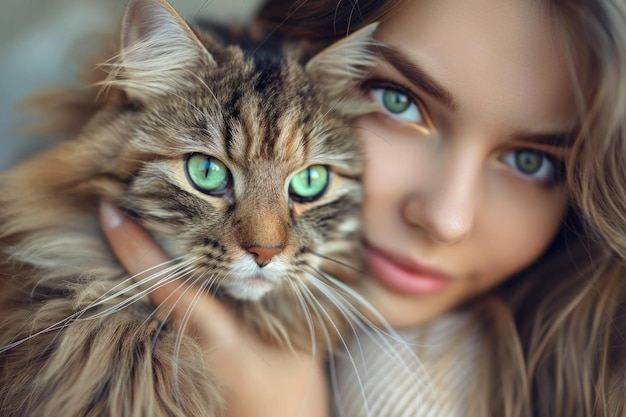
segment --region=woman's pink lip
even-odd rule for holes
[[[366,257],[368,265],[372,273],[386,286],[396,291],[409,294],[420,295],[425,295],[437,292],[448,286],[453,281],[450,277],[441,271],[421,265],[412,260],[401,257],[388,254],[369,245],[366,249]]]

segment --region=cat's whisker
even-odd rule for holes
[[[306,301],[297,283],[290,279],[287,280],[287,281],[296,297],[305,315],[306,322],[309,329],[309,334],[311,342],[311,351],[314,357],[316,353],[317,338],[316,340],[315,328],[309,305]]]
[[[393,359],[398,361],[410,376],[414,383],[423,388],[428,389],[434,394],[436,390],[435,386],[431,382],[427,371],[415,353],[412,345],[400,336],[374,308],[371,304],[355,291],[344,283],[312,266],[307,265],[315,274],[310,282],[343,312],[347,315],[350,323],[354,322],[364,334],[382,350]],[[378,321],[384,330],[376,325],[354,306],[355,301]],[[416,373],[410,371],[407,359],[417,366],[422,376],[418,377]],[[332,285],[327,284],[324,280],[329,281]],[[357,342],[361,348],[357,337]]]
[[[153,291],[162,287],[192,272],[196,268],[194,265],[201,257],[193,258],[180,264],[175,268],[169,268],[166,270],[161,271],[141,279],[134,284],[133,289],[138,287],[142,289],[141,294],[146,295]],[[163,274],[167,274],[167,276],[162,277]],[[145,286],[150,283],[149,287]]]
[[[309,253],[320,258],[334,263],[347,268],[351,270],[359,273],[365,276],[370,276],[366,270],[362,269],[343,261],[338,260],[318,252],[313,250],[309,249]],[[326,275],[328,274],[323,274]]]
[[[374,329],[386,337],[393,338],[393,330],[387,325],[385,320],[370,304],[351,288],[345,285],[340,281],[336,280],[332,277],[320,270],[310,265],[307,265],[313,272],[306,272],[314,278],[309,282],[314,286],[332,301],[345,309],[345,313],[348,314],[350,319],[354,320],[365,329]],[[376,325],[361,311],[354,305],[355,301],[378,319],[382,325],[389,333],[385,332]],[[323,280],[329,280],[332,286]],[[337,291],[338,287],[341,291]]]
[[[10,349],[39,335],[63,329],[68,326],[73,322],[81,320],[93,320],[105,317],[121,310],[147,294],[143,292],[139,294],[126,299],[121,302],[91,316],[84,318],[80,318],[91,309],[104,304],[110,300],[125,294],[130,289],[127,288],[108,297],[101,296],[97,301],[65,318],[65,319],[54,324],[33,334],[28,337],[15,342],[5,348]],[[176,275],[177,271],[171,272],[172,269],[179,268],[183,268],[187,263],[181,265],[177,265],[165,269],[154,274],[146,279],[157,279],[162,274],[169,272]],[[177,259],[165,262],[161,265],[150,268],[146,271],[152,270],[166,264],[176,260]],[[124,281],[128,282],[141,274],[138,274]],[[139,284],[138,282],[131,287],[136,288]],[[50,343],[53,343],[57,336],[56,334]],[[114,289],[121,285],[117,284]],[[191,260],[188,263],[195,261]]]
[[[172,269],[184,267],[185,265],[190,264],[197,260],[192,259],[182,265],[176,265],[160,271],[132,285],[133,289],[146,282],[157,279],[163,274],[170,272],[170,276],[166,277],[165,282],[161,282],[121,302],[91,316],[85,318],[81,318],[88,310],[104,304],[109,301],[126,293],[131,288],[127,288],[111,296],[103,298],[106,293],[95,302],[88,306],[59,321],[52,325],[33,333],[27,337],[13,342],[10,344],[0,347],[0,353],[7,351],[38,336],[42,335],[46,333],[61,330],[73,322],[80,320],[92,320],[102,318],[121,310],[147,294],[154,289],[159,287],[180,277],[177,275],[172,275]],[[128,282],[132,279],[143,274],[147,271],[155,269],[177,260],[175,259],[163,263],[125,280],[124,282]],[[114,288],[118,287],[121,284],[117,284]]]
[[[194,276],[197,268],[194,266],[187,266],[185,269],[169,275],[166,277],[154,283],[149,287],[144,289],[138,296],[145,296],[156,290],[161,288],[183,278],[176,290],[170,292],[159,305],[155,306],[154,310],[147,316],[146,321],[151,320],[154,315],[161,309],[170,302],[170,299],[175,296],[177,290],[188,283]],[[165,315],[166,319],[170,315],[174,305],[170,309]],[[176,304],[177,300],[174,304]]]
[[[297,288],[302,288],[304,295],[309,302],[308,304],[314,311],[318,322],[321,326],[326,340],[328,351],[332,353],[333,347],[331,344],[331,338],[329,332],[321,315],[319,309],[323,307],[306,285],[299,284]],[[355,360],[351,354],[341,333],[335,328],[336,331],[351,364],[355,370],[358,389],[360,390],[366,412],[366,416],[370,415],[368,402],[366,397],[361,375],[354,363]],[[329,377],[332,392],[335,393],[335,398],[339,398],[338,377],[336,373],[335,361],[334,354],[328,356],[329,366]],[[341,305],[333,302],[333,305],[342,309]],[[348,324],[352,327],[352,320],[347,320]]]
[[[128,291],[131,291],[138,287],[142,286],[146,282],[143,280],[149,280],[158,275],[159,274],[153,274],[141,280],[137,281],[140,276],[150,273],[152,271],[158,271],[158,273],[164,272],[165,273],[181,266],[182,265],[178,264],[164,268],[169,264],[177,263],[184,256],[180,256],[166,261],[140,272],[121,281],[111,288],[109,289],[96,299],[93,304],[86,308],[90,308],[106,303],[112,299],[124,294]],[[114,292],[117,288],[122,288],[122,291]],[[134,283],[130,285],[125,285],[133,281]]]
[[[325,330],[325,335],[328,344],[332,340],[324,323],[328,322],[332,326],[332,330],[336,333],[343,346],[347,349],[347,344],[343,336],[341,331],[333,320],[331,316],[326,309],[317,298],[306,285],[302,285],[299,287],[303,290],[302,292],[310,302],[310,306],[315,308],[315,311],[322,314],[324,317],[318,316],[318,319],[320,323]],[[330,345],[329,348],[333,348]],[[325,318],[326,320],[322,319]]]
[[[180,282],[177,288],[173,290],[165,297],[160,305],[155,307],[155,311],[149,316],[152,316],[158,309],[165,308],[164,306],[169,305],[169,308],[165,315],[166,318],[170,316],[178,303],[192,287],[198,290],[191,303],[189,308],[184,316],[180,328],[184,329],[189,318],[188,316],[203,291],[210,292],[212,286],[217,280],[217,276],[213,275],[210,279],[205,280],[207,273],[204,272],[196,276],[193,274],[189,274],[189,276]],[[148,292],[181,278],[183,276],[176,276],[166,282],[161,282],[152,287],[147,290]],[[182,293],[177,290],[186,287]],[[178,298],[172,302],[173,297],[177,297]],[[203,280],[200,286],[196,285]]]
[[[173,267],[162,270],[146,277],[142,278],[133,285],[133,289],[137,288],[141,288],[145,290],[152,290],[168,284],[172,280],[172,276],[181,271],[186,271],[195,268],[196,263],[201,257],[190,259]],[[168,274],[164,279],[162,276],[163,274]],[[150,284],[150,287],[146,287],[146,284]]]
[[[343,316],[350,327],[351,331],[354,336],[361,358],[364,357],[361,343],[358,337],[357,327],[361,331],[378,345],[377,337],[385,341],[387,338],[387,334],[383,332],[371,322],[343,296],[336,294],[335,289],[314,278],[311,282],[313,286],[335,306]],[[350,360],[355,367],[354,360],[351,355]],[[391,347],[387,342],[385,347]],[[346,348],[346,353],[350,354]]]
[[[21,344],[33,339],[34,338],[44,334],[50,332],[63,329],[67,324],[67,322],[72,320],[72,316],[71,316],[59,321],[54,324],[36,332],[31,334],[27,337],[17,340],[9,344],[0,347],[0,353],[3,353],[20,345]]]
[[[181,293],[180,293],[178,298],[171,307],[167,315],[169,316],[178,303],[187,292],[195,290],[195,293],[188,305],[186,310],[181,320],[175,343],[174,356],[173,354],[174,359],[179,357],[181,344],[185,335],[185,330],[187,327],[191,318],[192,312],[204,292],[209,292],[210,288],[219,280],[219,274],[214,274],[208,279],[206,279],[207,272],[206,271],[195,277],[191,276],[181,283],[181,286],[186,286],[185,290]],[[176,381],[174,390],[180,395],[179,378],[175,377],[173,381]],[[178,367],[174,366],[173,373],[178,374]],[[176,396],[178,399],[179,395]]]
[[[288,280],[288,282],[293,289],[295,294],[305,313],[311,331],[312,355],[315,356],[316,352],[316,341],[314,331],[314,326],[312,320],[314,315],[321,328],[326,344],[327,351],[331,353],[333,349],[331,336],[326,323],[327,321],[331,323],[335,332],[343,344],[346,351],[350,354],[346,347],[346,343],[338,329],[323,306],[307,286],[303,284],[301,280]],[[327,359],[330,363],[330,379],[332,392],[338,393],[337,382],[338,380],[334,364],[334,356],[330,354]],[[361,390],[368,416],[370,415],[360,375],[357,371],[357,382]],[[327,320],[324,320],[324,315]]]
[[[88,319],[106,317],[106,316],[120,311],[148,295],[153,291],[171,282],[186,276],[193,271],[193,268],[186,268],[186,269],[175,271],[170,274],[157,283],[153,284],[150,288],[143,290],[124,299],[120,302],[88,318]],[[149,321],[154,313],[154,311],[145,319]]]
[[[214,292],[214,289],[216,286],[220,277],[218,274],[214,274],[211,278],[206,281],[206,288],[207,292],[212,293]]]
[[[301,285],[303,292],[311,304],[310,304],[318,316],[318,322],[322,325],[328,346],[329,352],[332,352],[333,348],[331,345],[331,339],[325,324],[327,322],[320,317],[320,309],[332,326],[337,335],[342,346],[348,357],[349,362],[355,371],[356,380],[363,400],[366,411],[366,416],[370,415],[368,402],[365,393],[363,381],[354,358],[349,349],[347,342],[341,332],[337,327],[321,303],[306,285]],[[341,305],[335,303],[334,306],[339,308],[343,315],[343,310]],[[332,385],[336,387],[336,378]],[[333,361],[333,355],[330,355],[331,361]],[[352,320],[347,320],[349,324]],[[327,295],[323,292],[324,295]]]
[[[46,333],[61,330],[73,322],[80,320],[92,320],[105,317],[116,312],[138,300],[154,289],[168,282],[159,283],[152,287],[124,300],[120,303],[110,307],[89,317],[81,318],[89,310],[104,304],[111,300],[123,295],[128,292],[149,281],[157,279],[163,274],[170,273],[171,277],[172,271],[182,267],[195,261],[194,259],[190,260],[182,265],[175,265],[162,270],[150,276],[145,278],[134,284],[106,297],[106,294],[125,283],[129,282],[137,277],[146,273],[146,271],[154,270],[172,262],[176,262],[177,258],[164,262],[163,264],[152,267],[143,272],[125,280],[109,290],[88,306],[47,327],[29,335],[29,336],[15,341],[7,345],[0,347],[0,353],[10,350],[36,337]],[[167,281],[171,280],[168,275]]]
[[[314,276],[320,279],[312,281],[312,284],[318,286],[319,283],[329,289],[328,294],[334,297],[341,297],[343,301],[342,305],[348,306],[356,316],[368,326],[382,332],[385,336],[394,339],[396,336],[394,330],[371,304],[357,292],[341,281],[308,264],[304,264],[313,272]],[[368,272],[353,266],[347,263],[319,253],[311,250],[310,253],[321,258],[332,262],[360,273],[366,276],[370,276]],[[376,319],[385,330],[386,333],[372,322],[369,318],[353,305],[355,303],[365,309],[370,315]],[[324,282],[326,279],[332,286]],[[351,300],[345,299],[346,296]]]
[[[347,324],[352,331],[352,334],[356,336],[358,333],[354,326],[356,325],[363,331],[369,331],[369,326],[365,326],[362,324],[362,320],[366,320],[354,306],[344,297],[339,294],[335,294],[333,289],[318,280],[315,275],[305,270],[303,270],[307,277],[310,284],[314,287],[331,302],[331,304],[337,308],[344,318]]]
[[[368,399],[365,393],[365,388],[362,382],[364,380],[359,369],[368,369],[368,359],[364,352],[357,331],[352,324],[356,324],[366,336],[382,349],[385,355],[400,364],[414,384],[422,389],[428,389],[431,393],[436,391],[421,363],[408,343],[398,339],[391,339],[397,343],[392,345],[389,340],[389,335],[381,331],[370,323],[366,327],[359,314],[349,302],[333,288],[319,281],[313,276],[312,284],[337,307],[344,316],[352,329],[357,347],[356,356],[344,342],[344,351],[353,371],[358,384],[357,388],[362,399],[367,415],[369,415],[369,408]],[[332,366],[335,360],[331,355],[330,379],[333,391],[340,400],[336,370]],[[423,370],[419,375],[412,371],[407,359]],[[360,368],[357,364],[357,360],[363,363]],[[315,284],[322,284],[321,287]]]
[[[93,308],[103,305],[109,301],[124,295],[140,287],[141,291],[126,298],[117,304],[111,306],[91,316],[86,319],[100,318],[116,312],[134,303],[156,289],[161,287],[178,278],[185,275],[193,269],[192,265],[198,259],[191,259],[181,264],[179,264],[160,270],[153,274],[141,279],[133,284],[109,296],[104,299],[94,303],[84,309],[85,312]],[[143,289],[148,282],[153,282],[150,287]],[[146,272],[135,275],[141,277]]]
[[[168,314],[169,316],[180,300],[190,291],[196,291],[188,305],[183,316],[180,320],[180,324],[177,335],[174,349],[173,360],[179,358],[181,345],[185,334],[185,329],[187,328],[193,310],[197,304],[209,281],[203,281],[206,275],[206,271],[195,277],[191,275],[180,284],[187,287],[180,293],[178,298],[172,305]],[[180,394],[179,378],[177,376],[179,368],[176,365],[173,370],[175,377],[174,391],[178,394],[174,397],[179,398]]]
[[[165,308],[164,306],[169,303],[170,299],[176,295],[174,294],[179,294],[176,290],[184,286],[187,285],[189,280],[193,278],[193,276],[188,276],[185,280],[181,281],[177,289],[173,291],[168,294],[160,305],[156,306],[154,311],[146,318],[145,322],[149,321],[152,316],[157,312],[157,310]],[[161,324],[155,333],[153,339],[153,345],[155,344],[160,332],[166,324],[176,304],[180,300],[181,294],[178,298],[169,309],[165,314],[164,318],[161,320]],[[206,280],[202,285],[202,288],[209,290],[214,280],[215,279]],[[184,328],[182,325],[180,329],[181,332]],[[199,276],[204,277],[205,273],[204,273]],[[159,285],[165,285],[166,283]]]
[[[177,289],[170,292],[161,305],[157,306],[155,310],[161,308],[165,305],[170,304],[169,309],[165,315],[153,337],[152,342],[152,347],[156,344],[159,334],[165,325],[177,305],[189,291],[195,290],[196,292],[188,306],[181,320],[176,337],[173,359],[174,359],[173,371],[175,376],[178,372],[178,368],[175,363],[175,359],[179,357],[181,345],[185,334],[185,330],[188,324],[193,310],[203,292],[207,290],[216,281],[215,276],[205,281],[206,271],[196,276],[190,275],[180,283]],[[180,391],[179,380],[176,376],[174,379],[175,383],[174,390],[177,394],[173,398],[180,398]],[[177,299],[170,303],[169,300],[177,294]],[[182,293],[177,290],[185,287]]]
[[[333,347],[332,344],[332,339],[328,328],[325,323],[319,310],[320,308],[319,304],[311,293],[309,289],[299,281],[293,284],[298,288],[301,289],[302,297],[304,297],[304,303],[308,305],[308,309],[313,311],[313,313],[319,324],[325,340],[327,352],[332,352]],[[334,359],[332,355],[328,355],[328,359],[332,363],[334,363]],[[315,349],[312,349],[312,353],[315,357]],[[306,302],[307,299],[310,302]]]
[[[406,343],[387,322],[374,307],[357,292],[339,280],[310,265],[306,265],[313,271],[313,276],[318,278],[311,281],[312,284],[339,306],[348,308],[350,316],[359,326],[362,331],[373,330],[380,335],[384,336],[384,340],[390,339],[402,343]],[[377,325],[361,311],[355,306],[355,302],[375,318],[381,325]],[[331,285],[323,280],[327,280]],[[381,330],[380,326],[384,327]]]
[[[203,272],[203,273],[194,278],[193,276],[186,279],[184,283],[187,287],[180,295],[178,299],[172,307],[174,308],[177,303],[185,296],[185,294],[191,291],[196,291],[189,304],[180,322],[180,331],[177,339],[176,354],[179,352],[180,340],[184,334],[182,330],[186,328],[189,323],[193,310],[197,304],[201,296],[207,289],[212,281],[216,280],[215,276],[208,280],[204,280],[208,272]]]

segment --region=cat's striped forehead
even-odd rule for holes
[[[217,68],[205,74],[199,73],[197,89],[192,90],[186,95],[172,97],[168,112],[173,119],[168,126],[194,126],[192,130],[176,135],[175,141],[182,151],[205,153],[244,167],[252,161],[264,160],[271,163],[292,165],[293,169],[312,163],[319,163],[350,167],[354,165],[355,143],[348,135],[349,118],[333,110],[334,103],[330,102],[317,91],[313,82],[303,69],[302,65],[293,58],[246,55],[238,49],[233,49],[216,56]]]

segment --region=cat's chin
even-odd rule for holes
[[[289,270],[283,262],[276,260],[270,262],[267,266],[260,268],[256,263],[251,256],[245,256],[235,261],[233,261],[227,277],[219,281],[219,286],[228,294],[235,299],[245,301],[258,301],[270,292],[274,290],[283,282],[284,278],[289,275]]]
[[[257,301],[271,291],[276,288],[277,284],[276,282],[268,279],[260,275],[254,275],[248,278],[232,281],[222,287],[229,295],[236,299],[244,301]]]

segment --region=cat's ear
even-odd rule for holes
[[[326,94],[330,97],[346,104],[345,108],[350,112],[357,113],[365,111],[348,99],[354,96],[354,90],[381,61],[379,49],[380,44],[372,37],[378,25],[374,23],[364,27],[359,30],[326,48],[313,57],[306,65],[306,71],[316,83],[320,87],[325,90]]]
[[[132,99],[146,100],[152,97],[171,93],[192,86],[197,70],[200,66],[209,67],[216,65],[214,59],[191,28],[166,0],[130,0],[123,19],[121,37],[121,49],[116,61],[111,66],[111,75],[105,84],[120,86]]]

